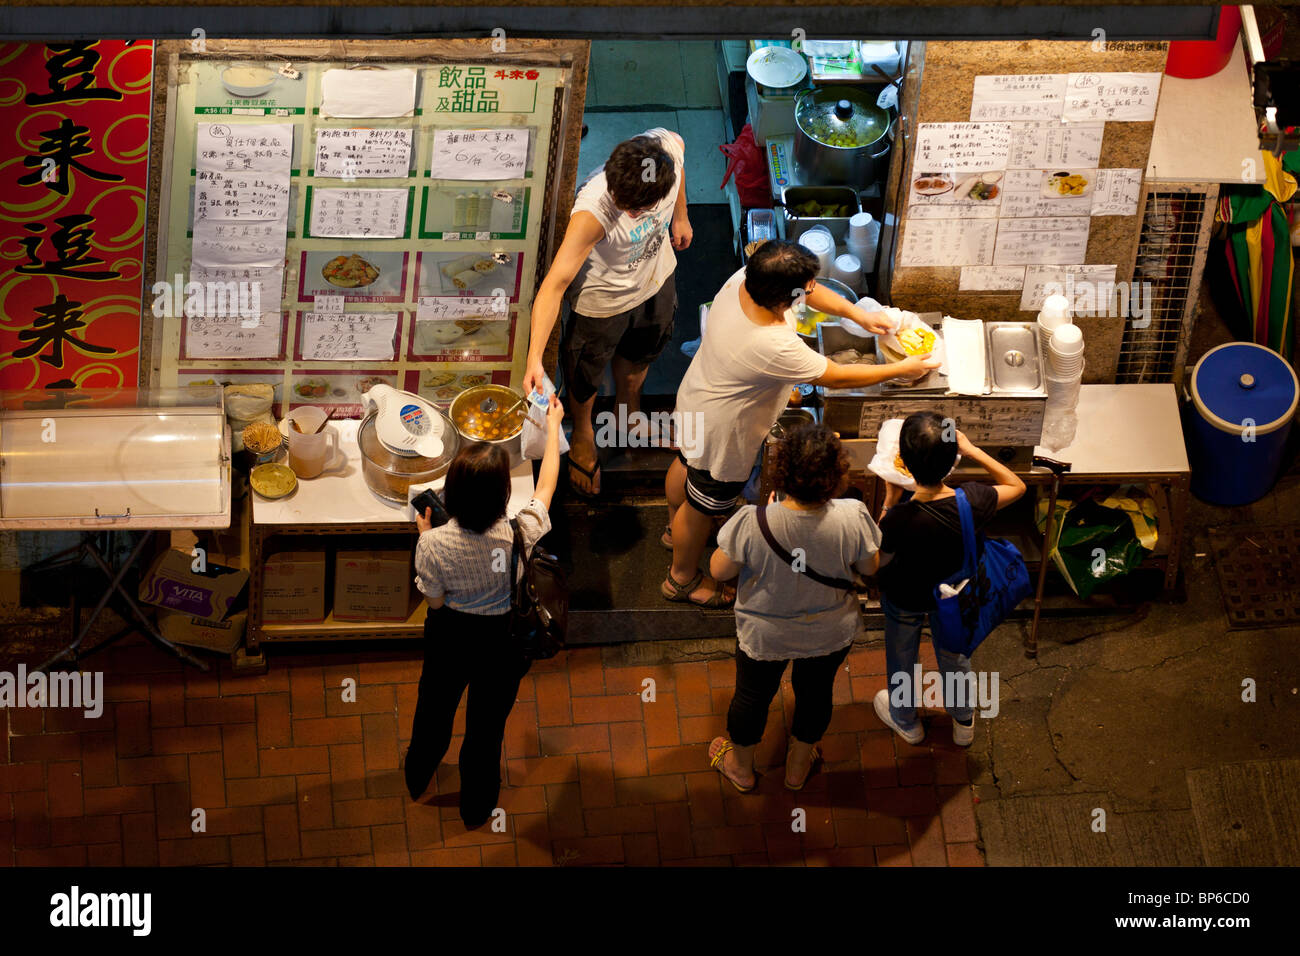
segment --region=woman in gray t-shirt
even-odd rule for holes
[[[824,426],[803,426],[790,431],[774,449],[772,471],[774,486],[786,497],[778,503],[741,508],[720,531],[709,571],[718,582],[739,576],[735,612],[737,621],[736,688],[728,713],[728,738],[716,737],[709,747],[710,762],[742,793],[756,786],[752,757],[762,735],[770,705],[788,663],[793,662],[792,680],[796,704],[787,756],[785,786],[792,790],[802,789],[819,754],[818,744],[830,721],[834,678],[861,626],[858,597],[848,586],[856,574],[869,575],[875,571],[881,534],[862,501],[833,497],[844,490],[849,463],[838,437]],[[776,548],[765,537],[758,516],[761,506]],[[844,586],[821,583],[817,577],[841,581]]]

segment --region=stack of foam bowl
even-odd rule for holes
[[[1059,326],[1072,324],[1070,305],[1069,301],[1064,295],[1051,295],[1045,300],[1037,318],[1041,346],[1045,350],[1050,346],[1053,333]]]
[[[816,226],[804,232],[799,238],[797,242],[818,258],[820,276],[830,277],[831,273],[832,262],[835,257],[836,246],[834,238],[828,229],[823,226]]]
[[[861,261],[853,254],[844,254],[835,258],[832,264],[830,277],[839,281],[850,287],[855,293],[860,294],[864,291],[862,268]]]

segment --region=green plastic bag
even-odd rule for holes
[[[1085,600],[1103,583],[1122,576],[1140,565],[1148,553],[1139,541],[1134,525],[1135,517],[1133,512],[1087,500],[1076,504],[1058,499],[1050,553],[1052,560],[1074,592]],[[1038,511],[1039,529],[1045,526],[1046,502],[1040,501]],[[1146,517],[1139,512],[1136,517]]]

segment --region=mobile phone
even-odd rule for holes
[[[427,508],[431,510],[431,521],[432,527],[438,527],[448,522],[450,518],[440,497],[431,489],[425,489],[410,501],[418,516],[423,516]]]

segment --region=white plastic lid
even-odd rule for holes
[[[866,228],[873,222],[873,218],[871,214],[866,212],[859,212],[850,217],[849,224],[855,228]]]

